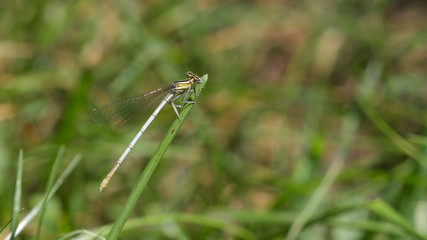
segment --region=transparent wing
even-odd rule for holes
[[[88,120],[93,123],[100,123],[110,127],[116,131],[120,131],[136,124],[142,124],[145,117],[153,111],[167,94],[171,89],[168,87],[155,90],[142,95],[137,96],[127,99],[115,102],[92,109],[88,115]]]

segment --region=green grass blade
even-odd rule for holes
[[[423,136],[412,134],[410,136],[409,134],[408,141],[410,142],[424,146],[426,146],[427,148],[427,136]]]
[[[358,231],[368,233],[380,234],[389,235],[389,237],[400,237],[396,239],[408,239],[408,235],[401,228],[397,228],[393,225],[388,223],[369,220],[358,221],[344,220],[334,219],[330,219],[325,223],[331,227],[335,228],[346,229],[350,229],[354,231]],[[395,238],[390,238],[393,239]]]
[[[218,218],[201,215],[193,214],[179,214],[174,218],[179,222],[184,222],[196,224],[200,225],[213,227],[221,230],[227,232],[236,238],[241,239],[257,239],[253,233],[242,227],[241,227],[234,223],[232,223],[228,220],[218,219]]]
[[[13,240],[15,239],[15,235],[17,223],[18,214],[20,210],[21,199],[22,189],[22,182],[23,162],[23,152],[22,148],[19,152],[18,163],[17,168],[17,172],[15,184],[15,191],[13,205],[12,210],[11,231],[11,239]]]
[[[354,115],[348,115],[343,124],[341,136],[342,141],[335,158],[333,159],[331,164],[324,178],[309,200],[307,204],[291,226],[289,230],[285,239],[290,240],[297,239],[300,232],[315,212],[317,208],[325,197],[332,185],[342,169],[344,165],[346,156],[348,151],[355,136],[358,126],[358,118]]]
[[[420,165],[427,169],[427,160],[425,156],[421,153],[408,141],[389,125],[378,113],[366,100],[362,99],[358,99],[358,103],[363,111],[383,134],[390,139],[393,144],[413,159]]]
[[[70,174],[74,169],[80,161],[81,157],[80,155],[76,155],[71,162],[57,180],[53,186],[48,196],[47,200],[49,200],[56,192]],[[22,219],[18,226],[16,231],[16,235],[18,235],[35,217],[40,211],[42,206],[44,202],[44,200],[42,200]],[[9,234],[5,239],[5,240],[9,240],[11,236],[11,234]]]
[[[427,240],[427,236],[424,236],[417,232],[405,218],[397,211],[385,202],[381,200],[377,200],[367,204],[368,209],[394,224],[402,229],[417,239]]]
[[[40,211],[40,215],[38,225],[36,239],[40,239],[41,229],[41,228],[43,221],[44,215],[49,197],[49,193],[51,192],[54,182],[54,180],[61,162],[62,162],[63,155],[65,148],[64,146],[61,146],[55,160],[49,176],[48,182],[46,187],[43,201],[41,207]]]
[[[12,219],[9,220],[9,221],[4,224],[4,225],[0,230],[0,234],[5,230],[7,226],[11,223]]]
[[[173,223],[171,224],[179,223],[187,225],[189,224],[216,229],[226,233],[227,236],[231,236],[232,239],[247,239],[249,240],[256,239],[256,237],[253,233],[227,218],[224,218],[216,216],[211,216],[208,214],[203,214],[175,213],[169,214],[161,214],[131,219],[127,222],[123,229],[124,231],[136,229],[140,229],[144,227],[157,226],[161,226],[167,223]],[[80,240],[87,240],[91,238],[93,234],[98,234],[98,238],[103,235],[103,232],[107,231],[113,226],[109,225],[106,225],[92,230],[91,229],[89,237],[87,233],[82,233],[73,239]]]
[[[359,106],[366,115],[385,136],[397,147],[406,154],[416,161],[417,163],[427,169],[427,158],[423,154],[419,152],[417,148],[410,142],[402,136],[385,120],[381,116],[375,109],[369,101],[374,96],[375,92],[374,90],[376,85],[384,71],[384,64],[378,61],[372,60],[365,69],[365,73],[363,78],[362,83],[358,90],[356,97],[356,101]]]
[[[99,239],[103,240],[106,239],[90,231],[83,229],[82,230],[78,230],[70,232],[58,238],[57,240],[75,239],[76,239],[74,236],[79,236],[90,237],[90,239]],[[78,239],[80,238],[76,238]]]
[[[159,145],[148,163],[130,195],[128,200],[126,203],[113,227],[109,233],[107,239],[117,239],[118,235],[125,224],[130,214],[138,199],[152,175],[160,160],[163,156],[166,150],[170,144],[172,140],[181,126],[194,105],[195,104],[187,104],[182,110],[180,114],[181,120],[177,119],[173,122],[166,135]],[[208,79],[207,75],[202,76],[202,83],[198,85],[196,91],[201,88],[203,88],[206,83]],[[194,93],[191,94],[194,100]]]

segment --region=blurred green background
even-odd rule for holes
[[[114,177],[105,192],[98,193],[98,185],[136,133],[137,129],[121,134],[87,121],[87,114],[93,107],[146,92],[185,78],[186,71],[209,75],[209,80],[199,99],[160,163],[132,214],[132,225],[121,234],[122,239],[425,239],[427,232],[427,81],[427,3],[423,1],[344,1],[340,0],[302,1],[84,1],[19,0],[0,2],[0,229],[10,221],[19,148],[24,150],[22,209],[19,218],[23,218],[42,197],[52,165],[61,145],[66,146],[61,172],[76,154],[81,154],[81,161],[48,204],[42,227],[42,239],[54,239],[76,230],[85,229],[91,230],[114,222],[145,165],[175,117],[169,105],[163,110]],[[23,232],[20,239],[31,239],[36,235],[37,221],[32,221]],[[8,228],[0,236],[5,238]]]

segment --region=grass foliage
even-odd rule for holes
[[[426,32],[427,8],[425,1],[80,1],[42,1],[1,1],[0,6],[0,239],[12,237],[11,231],[20,239],[244,239],[347,239],[427,239],[427,130],[427,36]],[[103,193],[97,191],[100,182],[137,132],[135,128],[119,134],[106,128],[88,123],[86,114],[94,106],[144,93],[184,78],[186,70],[210,77],[195,104],[182,109],[185,121],[178,122],[170,106],[164,108],[115,175]]]

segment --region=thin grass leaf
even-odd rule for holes
[[[8,220],[5,224],[0,230],[0,234],[3,232],[12,221],[12,218]],[[17,212],[19,213],[23,211],[23,209],[21,209]],[[11,234],[12,233],[8,234],[11,235]]]
[[[411,134],[408,139],[409,142],[410,140],[410,142],[424,146],[427,146],[427,136],[423,136],[412,134]]]
[[[177,234],[177,238],[181,240],[190,240],[191,238],[185,231],[182,226],[181,227],[178,223],[174,222],[173,223],[174,229]]]
[[[77,239],[72,237],[82,235],[86,236],[90,236],[92,240],[93,239],[98,239],[105,240],[105,238],[99,235],[88,230],[82,229],[84,230],[76,230],[68,233],[64,235],[57,239],[58,240],[75,239]]]
[[[226,232],[230,234],[235,238],[250,239],[256,239],[256,236],[251,232],[233,223],[228,220],[218,219],[218,218],[201,215],[193,214],[180,214],[175,217],[176,221],[191,223],[206,226],[212,227]]]
[[[225,219],[231,219],[234,221],[245,224],[250,224],[259,225],[266,224],[264,225],[279,224],[283,224],[287,226],[293,222],[297,216],[297,214],[292,212],[280,211],[276,210],[276,211],[261,212],[249,210],[241,211],[236,211],[231,210],[223,212],[221,211],[216,211],[211,213],[211,214],[219,217]]]
[[[51,192],[54,182],[55,177],[59,168],[60,164],[62,161],[63,155],[65,148],[64,146],[61,146],[55,160],[49,176],[48,182],[46,186],[44,197],[41,208],[40,214],[37,231],[36,238],[37,240],[40,239],[41,231],[41,229],[46,208],[48,200],[49,194]]]
[[[326,219],[330,219],[341,214],[357,210],[364,209],[365,209],[366,202],[355,202],[357,203],[353,203],[342,205],[335,205],[330,208],[320,212],[319,214],[313,217],[307,222],[306,226],[309,226],[323,221]]]
[[[187,104],[182,110],[180,114],[181,120],[177,119],[173,122],[166,135],[157,148],[152,157],[149,161],[143,172],[130,195],[128,200],[124,206],[118,218],[113,227],[109,233],[106,239],[117,239],[119,234],[126,222],[139,197],[144,189],[147,183],[151,177],[158,164],[160,160],[163,156],[174,137],[181,126],[194,105],[195,104]],[[202,83],[199,84],[197,90],[204,87],[208,79],[207,75],[202,76]],[[192,98],[194,99],[194,93],[191,94]]]
[[[0,230],[0,235],[7,227],[7,226],[11,223],[12,219],[9,220],[9,221],[5,223],[5,224]]]
[[[169,238],[181,240],[189,240],[191,239],[185,231],[180,225],[178,221],[175,219],[171,218],[169,219],[165,219],[165,220],[161,225],[161,227],[164,227],[166,225],[168,230],[163,232],[169,237]]]
[[[377,234],[386,234],[392,236],[400,237],[407,240],[408,236],[403,230],[404,229],[397,228],[391,224],[382,222],[366,220],[362,221],[355,221],[330,219],[326,222],[328,226],[341,228],[355,230],[360,230],[360,232],[371,232]]]
[[[427,240],[427,236],[425,236],[417,232],[411,225],[399,212],[394,209],[388,204],[382,200],[379,199],[368,204],[367,205],[368,209],[394,224],[398,227],[405,231],[417,239]]]
[[[256,236],[251,232],[227,219],[227,220],[218,217],[196,214],[180,213],[175,214],[162,214],[131,219],[127,222],[123,229],[125,231],[143,228],[141,227],[159,226],[166,223],[174,222],[178,222],[182,224],[192,224],[217,229],[224,232],[228,235],[235,239],[247,239],[249,240],[256,239]],[[97,233],[102,236],[102,232],[107,231],[113,227],[113,225],[107,225],[94,229],[90,232]],[[86,240],[90,237],[81,235],[73,239],[80,240]]]
[[[413,218],[413,225],[415,230],[421,234],[426,235],[427,235],[427,214],[426,216],[427,210],[427,202],[425,201],[418,201],[420,202],[416,203],[415,208],[412,210],[414,211]]]
[[[363,111],[383,134],[390,139],[393,144],[405,153],[412,158],[419,164],[425,168],[427,168],[427,160],[423,154],[418,151],[412,144],[403,137],[388,124],[378,113],[375,109],[371,107],[367,101],[362,99],[358,99],[358,103]]]
[[[285,238],[287,240],[292,240],[296,239],[303,228],[311,218],[331,187],[341,170],[344,165],[346,156],[353,141],[358,127],[358,120],[357,116],[351,114],[345,117],[343,125],[341,136],[342,140],[336,155],[331,164],[324,178],[309,200],[307,204],[291,226]]]
[[[362,85],[359,87],[358,92],[356,97],[356,101],[361,109],[367,116],[384,135],[390,139],[392,143],[402,151],[415,160],[419,164],[425,168],[427,168],[427,158],[415,147],[408,141],[402,136],[385,121],[371,105],[368,100],[374,95],[375,84],[378,82],[381,75],[383,71],[384,64],[378,62],[374,60],[375,61],[371,61],[365,69]]]
[[[48,200],[52,197],[70,174],[74,169],[79,162],[81,158],[81,156],[80,155],[76,155],[71,162],[60,176],[52,187],[47,199]],[[41,208],[45,200],[41,200],[21,221],[18,226],[16,230],[16,236],[30,223],[41,210]],[[9,240],[11,236],[11,234],[9,234],[5,239],[5,240]]]
[[[279,225],[288,226],[294,222],[298,215],[297,213],[291,210],[287,211],[280,211],[278,210],[265,212],[263,211],[252,211],[254,210],[236,211],[230,210],[225,212],[219,211],[210,212],[211,214],[219,217],[225,219],[231,219],[235,222],[238,222],[244,224],[251,224],[259,226],[262,225]],[[318,212],[314,216],[310,218],[306,224],[308,226],[318,223],[326,219],[330,219],[344,213],[362,209],[365,209],[366,202],[361,203],[352,203],[341,205],[335,205],[329,208],[325,208]]]
[[[16,178],[15,185],[15,192],[12,211],[11,230],[11,239],[13,240],[15,239],[15,235],[17,223],[18,214],[20,210],[21,199],[22,189],[22,182],[23,162],[23,152],[22,148],[19,152],[19,153]]]

